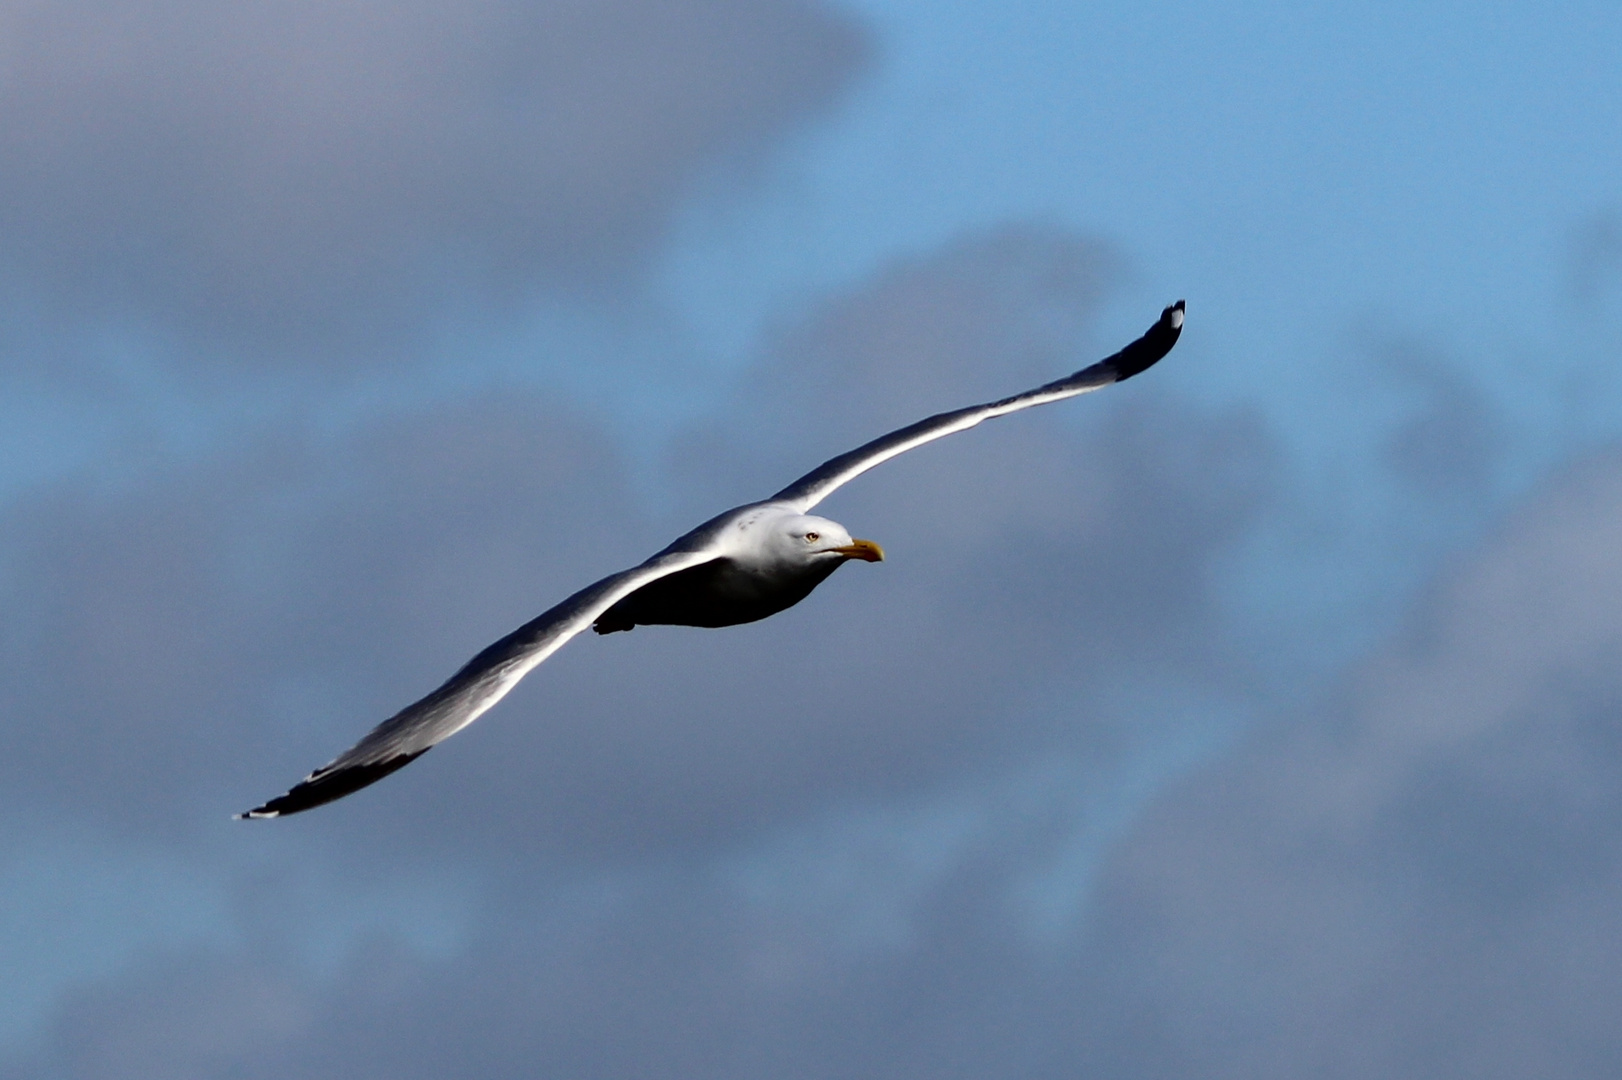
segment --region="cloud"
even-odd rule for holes
[[[529,616],[532,599],[574,586],[560,571],[590,565],[590,546],[622,532],[629,510],[614,456],[602,437],[529,396],[479,399],[333,441],[280,433],[247,440],[235,456],[165,470],[126,491],[110,493],[83,485],[18,502],[7,519],[9,629],[3,694],[8,715],[29,718],[4,732],[14,790],[41,804],[73,809],[101,827],[145,832],[228,812],[245,786],[240,767],[262,753],[281,754],[309,725],[373,714],[442,670],[494,627]]]
[[[129,490],[64,489],[15,507],[0,531],[10,555],[1,709],[30,722],[5,729],[0,769],[15,804],[140,849],[161,849],[225,879],[227,935],[167,949],[67,993],[19,1070],[66,1077],[139,1075],[165,1053],[171,1075],[825,1075],[871,1068],[887,1075],[981,1075],[996,1062],[1063,1052],[1082,980],[1073,944],[1033,945],[1021,897],[1071,849],[1078,826],[1074,785],[1169,727],[1154,709],[1120,709],[1118,691],[1182,685],[1210,700],[1242,693],[1245,664],[1222,644],[1213,594],[1218,569],[1267,504],[1275,465],[1270,437],[1253,416],[1184,405],[1151,378],[975,430],[893,462],[840,492],[825,508],[891,550],[885,565],[847,567],[801,606],[758,625],[711,632],[659,627],[570,644],[480,723],[378,787],[288,822],[232,824],[224,816],[292,781],[551,600],[658,547],[700,515],[774,489],[827,454],[927,411],[1009,391],[1088,362],[1100,347],[1079,350],[1112,258],[1088,240],[1032,226],[972,236],[824,303],[771,346],[739,400],[685,445],[677,507],[658,518],[637,506],[610,439],[538,396],[507,392],[371,422],[337,438],[290,431],[244,439],[234,456],[157,468]],[[318,971],[303,963],[311,894],[426,889],[450,881],[474,893],[455,944],[435,952],[380,923],[323,947]]]
[[[1258,511],[1269,446],[1251,418],[1201,419],[1125,400],[1136,384],[1076,403],[1093,414],[1076,435],[1064,420],[1032,414],[928,448],[863,479],[827,507],[890,546],[890,564],[847,568],[806,604],[760,625],[710,632],[663,628],[573,643],[475,730],[340,812],[367,832],[480,844],[493,818],[540,846],[600,852],[710,842],[787,819],[842,792],[881,798],[942,783],[980,762],[1098,738],[1085,713],[1122,670],[1173,667],[1218,681],[1230,660],[1208,644],[1210,565]],[[589,580],[629,564],[728,503],[721,497],[659,527],[631,506],[622,469],[603,437],[534,398],[511,394],[388,422],[326,444],[278,434],[247,445],[235,458],[174,470],[122,496],[61,493],[17,508],[10,521],[14,648],[6,660],[5,709],[33,720],[8,734],[8,772],[37,798],[106,820],[224,813],[298,777],[444,677],[482,645]],[[834,301],[811,335],[847,344],[862,373],[839,372],[825,395],[751,396],[753,415],[801,417],[823,442],[822,416],[845,449],[847,414],[933,378],[915,367],[931,346],[964,371],[975,354],[995,368],[1029,365],[1019,336],[1051,329],[1055,281],[1091,295],[1094,279],[1073,272],[1086,246],[1035,236],[977,241],[898,277],[914,305]],[[939,312],[952,306],[964,331],[950,348],[940,342]],[[801,448],[798,465],[749,492],[760,496],[815,463]],[[751,460],[755,453],[741,440],[716,460]],[[1074,355],[1047,356],[1047,372],[1079,366]],[[1028,372],[1003,370],[1004,391],[1031,381]],[[792,345],[775,364],[811,366]],[[950,378],[941,403],[963,403]]]
[[[1424,396],[1422,407],[1398,425],[1385,444],[1385,460],[1397,476],[1427,497],[1478,502],[1489,490],[1504,456],[1505,423],[1486,393],[1459,369],[1414,343],[1389,342],[1380,350],[1379,363],[1405,387],[1417,386]]]
[[[305,988],[260,967],[221,963],[217,958],[191,954],[169,958],[149,974],[139,1003],[108,993],[82,993],[67,1007],[68,1022],[94,1031],[96,1035],[69,1048],[57,1066],[67,1075],[79,1077],[170,1077],[176,1080],[200,1080],[218,1075],[241,1057],[251,1058],[275,1051],[285,1040],[313,1026],[309,999],[298,992]]]
[[[338,0],[306,5],[264,0],[221,6],[182,0],[90,0],[66,4],[10,0],[0,5],[0,168],[8,178],[0,202],[0,278],[35,316],[101,322],[200,343],[203,354],[340,362],[387,354],[448,304],[501,304],[540,288],[616,280],[650,248],[696,170],[757,152],[775,136],[827,106],[863,65],[871,48],[861,28],[814,0],[694,0],[684,3],[479,0],[457,5]]]
[[[1002,828],[959,852],[908,905],[900,925],[872,934],[861,911],[831,920],[815,905],[758,893],[715,867],[692,861],[569,897],[537,873],[488,898],[482,935],[454,959],[425,960],[384,939],[348,950],[332,978],[312,979],[262,955],[169,957],[75,996],[64,1006],[26,1076],[138,1077],[160,1051],[173,1075],[413,1077],[557,1074],[585,1077],[810,1077],[872,1073],[900,1077],[977,1077],[1000,1068],[1032,1075],[1069,1075],[1084,1055],[1099,991],[1096,969],[1072,942],[1032,943],[1006,904],[1008,885],[1021,868],[1050,854],[1054,838],[1044,822]],[[860,875],[879,882],[905,874],[895,848],[876,842]]]
[[[1621,940],[1622,743],[1618,736],[1618,661],[1622,656],[1622,454],[1612,449],[1559,478],[1434,591],[1408,631],[1363,665],[1338,699],[1280,726],[1168,799],[1125,848],[1109,885],[1099,937],[1107,967],[1128,973],[1115,998],[1150,1026],[1165,1076],[1600,1076],[1616,1071],[1619,1053],[1610,1023],[1622,1001],[1616,941]]]
[[[1599,300],[1622,263],[1622,223],[1614,212],[1599,211],[1589,215],[1569,229],[1566,263],[1566,284],[1569,297],[1577,304],[1590,305]]]

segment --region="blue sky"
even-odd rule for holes
[[[1622,338],[1622,16],[1611,6],[804,3],[713,0],[663,9],[623,0],[598,15],[488,0],[450,11],[321,3],[330,49],[270,5],[188,23],[188,3],[122,0],[93,14],[133,30],[114,48],[66,15],[0,2],[3,206],[0,461],[8,735],[18,791],[0,858],[0,1065],[20,1076],[311,1074],[340,1045],[350,1068],[402,1075],[376,1002],[396,1002],[426,1071],[462,1060],[470,1075],[753,1074],[799,1046],[806,1075],[920,1071],[954,1030],[965,1057],[1121,1076],[1313,1061],[1288,986],[1340,1003],[1368,978],[1487,1017],[1503,1004],[1445,992],[1469,965],[1429,931],[1435,969],[1395,959],[1361,977],[1315,953],[1262,960],[1235,943],[1321,923],[1383,957],[1330,909],[1346,894],[1396,923],[1416,879],[1467,908],[1515,890],[1446,877],[1483,845],[1505,792],[1567,859],[1539,872],[1571,889],[1532,907],[1544,922],[1616,886],[1580,869],[1614,851],[1619,830],[1572,833],[1561,800],[1582,777],[1493,771],[1501,755],[1554,762],[1546,731],[1613,731],[1609,681],[1592,673],[1622,629],[1561,605],[1608,594],[1611,563],[1572,554],[1565,578],[1498,588],[1541,552],[1605,550],[1622,387],[1611,366]],[[712,511],[809,467],[846,437],[1113,350],[1184,296],[1189,330],[1154,378],[905,468],[833,509],[889,528],[903,557],[884,580],[846,570],[782,626],[584,651],[409,773],[286,829],[225,822],[419,692],[495,634]],[[1414,790],[1357,769],[1391,713],[1439,716],[1496,652],[1462,627],[1503,625],[1549,646],[1497,734],[1415,741]],[[1371,801],[1369,832],[1299,879],[1231,791],[1253,786],[1285,820],[1316,821],[1337,811],[1261,780],[1279,764]],[[1141,943],[1132,911],[1180,913],[1186,845],[1227,855],[1186,890],[1296,898],[1165,945]],[[1350,1026],[1327,1040],[1379,1076],[1425,1065]],[[784,653],[855,626],[896,643],[822,666]],[[795,707],[736,730],[713,710],[717,694],[772,699],[775,677]],[[476,1008],[488,972],[518,993],[544,1039]],[[964,985],[1037,1006],[1017,1035],[953,1018],[996,1013]],[[1573,978],[1528,929],[1505,964]],[[1434,795],[1458,828],[1440,839],[1403,815]],[[1105,1003],[1143,1000],[1160,1019],[1147,1043]],[[974,659],[939,620],[982,624],[992,642]],[[204,1023],[200,1004],[235,992],[260,1006]],[[1492,1040],[1448,1013],[1460,1062]],[[1530,1054],[1559,1033],[1532,1015],[1514,1045]],[[1616,1064],[1614,1037],[1570,1073]],[[1198,973],[1155,989],[1156,963]]]
[[[1202,380],[1201,392],[1246,400],[1287,398],[1280,421],[1314,409],[1337,354],[1367,328],[1454,350],[1508,392],[1529,351],[1582,348],[1590,334],[1565,340],[1579,316],[1569,282],[1579,233],[1613,208],[1620,136],[1613,115],[1617,21],[1602,5],[1566,8],[1557,16],[1529,4],[1484,13],[1446,4],[1341,10],[1259,5],[1078,8],[1074,5],[848,5],[876,39],[876,56],[826,115],[768,149],[714,163],[679,207],[636,310],[542,298],[534,316],[497,328],[455,324],[436,354],[455,379],[552,377],[617,402],[663,362],[676,369],[695,401],[714,394],[774,319],[791,318],[809,295],[846,285],[900,254],[924,251],[965,230],[1016,218],[1053,221],[1110,239],[1131,267],[1099,339],[1130,331],[1144,302],[1181,290],[1207,303],[1206,334],[1238,377]],[[178,394],[154,344],[94,339],[132,384],[117,404],[158,430],[187,428]],[[619,377],[592,379],[577,354],[583,344]],[[212,386],[200,410],[230,412],[232,387]],[[1289,433],[1305,441],[1334,418],[1314,414]],[[404,392],[369,385],[349,391],[362,399]],[[40,469],[52,467],[50,452],[31,439]]]

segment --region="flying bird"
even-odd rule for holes
[[[398,770],[490,709],[534,668],[587,626],[602,634],[631,630],[638,625],[728,626],[760,620],[796,604],[848,560],[883,561],[883,550],[873,541],[853,539],[843,525],[808,512],[839,487],[877,465],[918,446],[1006,414],[1082,394],[1133,377],[1165,356],[1180,338],[1185,304],[1180,299],[1141,337],[1113,355],[1071,375],[1017,395],[932,416],[831,459],[766,500],[730,509],[694,529],[639,565],[591,584],[478,653],[437,689],[374,728],[352,748],[308,776],[284,794],[236,817],[273,819],[337,800]]]

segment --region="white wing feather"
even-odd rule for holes
[[[1167,354],[1180,336],[1184,315],[1183,300],[1165,308],[1159,320],[1144,335],[1115,354],[1066,377],[1010,398],[938,414],[883,436],[828,461],[773,496],[773,501],[791,506],[802,513],[807,512],[843,484],[883,462],[926,443],[975,426],[988,419],[1082,394],[1125,379],[1146,369]]]

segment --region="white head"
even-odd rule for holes
[[[884,559],[882,548],[870,541],[853,539],[843,525],[823,517],[791,514],[761,522],[764,533],[760,538],[763,554],[773,562],[795,565],[814,565],[827,562],[835,564],[851,559],[875,562]]]

